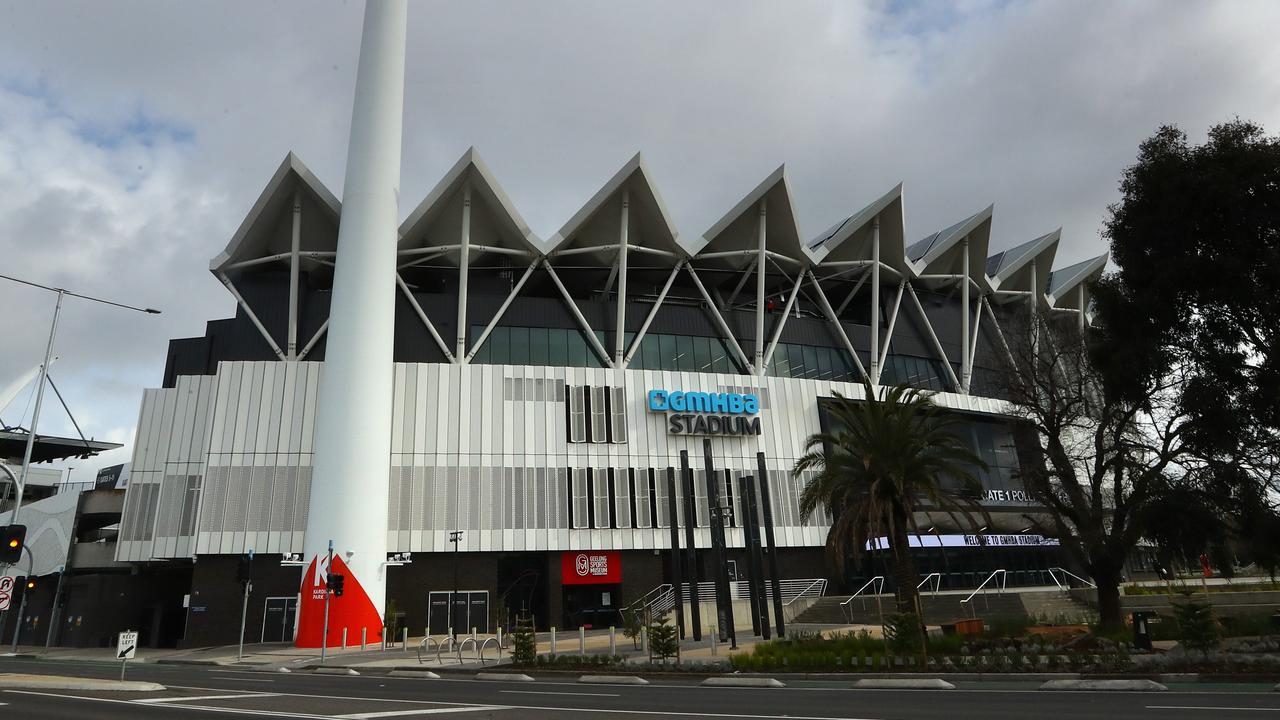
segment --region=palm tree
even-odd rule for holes
[[[975,516],[990,519],[978,502],[981,485],[972,472],[987,465],[958,438],[959,417],[933,404],[930,393],[903,386],[885,388],[879,398],[869,383],[864,383],[866,401],[855,401],[836,393],[836,401],[829,407],[832,429],[809,437],[804,455],[795,463],[793,474],[816,470],[816,475],[805,487],[800,497],[800,511],[804,517],[823,507],[833,519],[826,545],[841,572],[847,557],[858,558],[872,542],[887,536],[891,548],[898,612],[915,614],[923,624],[917,587],[917,575],[909,547],[909,533],[920,533],[914,518],[919,510],[943,511],[958,524],[962,518],[969,527],[978,528]],[[959,489],[942,487],[943,477],[960,481]]]

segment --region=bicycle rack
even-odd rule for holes
[[[423,664],[423,660],[422,656],[425,647],[429,653],[430,644],[442,645],[439,641],[435,641],[431,636],[427,635],[423,639],[419,644],[417,650],[417,656],[419,664]]]
[[[445,649],[445,642],[438,642],[437,645],[436,659],[438,664],[442,664],[441,652]],[[447,638],[451,653],[454,642],[452,636],[448,636]]]
[[[498,642],[496,637],[487,637],[479,646],[479,657],[482,667],[485,663],[485,649],[491,641],[496,648],[497,656],[496,662],[501,662],[502,648]]]
[[[458,643],[457,651],[458,663],[461,665],[463,661],[462,659],[463,649],[466,647],[467,643],[471,643],[477,654],[482,654],[475,638],[473,637],[467,637]]]

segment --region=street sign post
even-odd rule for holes
[[[124,631],[119,633],[116,654],[116,659],[122,660],[121,676],[121,680],[124,680],[127,661],[135,657],[137,645],[138,635],[138,631]]]

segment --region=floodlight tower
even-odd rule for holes
[[[298,647],[321,647],[326,574],[331,571],[346,576],[343,596],[331,598],[328,645],[347,628],[354,634],[364,627],[375,642],[381,634],[384,603],[388,494],[392,421],[394,306],[407,14],[407,0],[367,0],[356,83],[324,362],[317,403],[313,469],[304,553],[311,563],[303,579],[297,642]],[[326,562],[330,540],[335,551],[330,569]]]

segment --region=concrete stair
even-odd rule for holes
[[[1025,618],[1075,622],[1090,615],[1088,606],[1055,589],[1010,589],[1005,592],[980,594],[972,599],[969,604],[962,603],[970,591],[921,594],[921,602],[926,624],[937,624],[976,616],[988,620]],[[812,624],[856,624],[879,625],[880,619],[876,596],[854,598],[847,606],[841,606],[848,596],[827,596],[818,599],[795,618],[795,623]],[[885,613],[894,612],[894,597],[886,593],[878,598]]]

